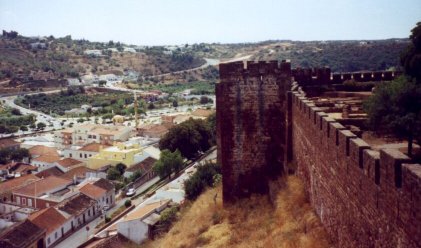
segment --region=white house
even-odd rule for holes
[[[160,217],[159,213],[168,206],[171,201],[169,200],[159,200],[159,201],[148,203],[140,206],[125,216],[123,220],[117,223],[117,229],[118,233],[124,236],[134,242],[139,244],[146,240],[150,235],[150,231],[152,226],[158,222]]]
[[[71,217],[70,215],[53,207],[49,207],[34,213],[28,217],[30,221],[42,229],[46,230],[46,248],[50,247],[56,243],[64,237],[67,233],[72,232]]]

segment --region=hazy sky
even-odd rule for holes
[[[74,38],[84,38],[93,41],[107,41],[111,40],[140,45],[154,45],[211,42],[231,43],[260,41],[272,39],[312,40],[379,39],[408,37],[411,30],[421,18],[421,0],[288,0],[121,0],[114,1],[108,0],[0,0],[0,29],[17,31],[25,36],[50,35],[61,37],[70,34]]]

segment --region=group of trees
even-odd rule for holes
[[[202,165],[197,166],[197,170],[189,179],[185,181],[184,187],[187,199],[192,200],[196,199],[203,191],[206,187],[213,186],[221,180],[221,169],[219,165],[211,162],[207,162]]]
[[[4,149],[0,149],[0,164],[5,164],[13,160],[16,161],[20,161],[25,158],[29,158],[30,156],[29,152],[27,149],[23,148],[14,149],[8,148],[2,148]]]
[[[10,109],[0,114],[0,133],[14,133],[18,131],[18,130],[27,131],[29,126],[35,125],[35,123],[36,119],[34,115],[22,115],[22,113],[17,109]]]
[[[155,164],[154,167],[155,172],[162,178],[165,178],[167,175],[170,179],[172,173],[176,173],[182,169],[184,165],[183,159],[180,152],[177,150],[173,152],[167,149],[161,151],[160,158]]]
[[[419,22],[416,27],[412,29],[412,33],[410,37],[411,43],[401,56],[401,63],[404,69],[405,75],[391,82],[382,84],[376,87],[374,94],[365,103],[365,108],[369,117],[369,123],[373,129],[380,133],[391,133],[398,137],[407,139],[408,143],[408,155],[413,157],[413,143],[415,139],[421,145],[421,22]]]
[[[213,145],[212,140],[213,134],[211,133],[212,127],[211,129],[210,123],[204,120],[196,119],[190,119],[176,126],[172,127],[166,135],[162,137],[159,143],[159,148],[162,150],[167,149],[173,152],[179,150],[182,156],[188,159],[192,159],[200,152],[206,151]]]

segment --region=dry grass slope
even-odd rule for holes
[[[142,247],[181,247],[185,248],[192,247],[263,247],[267,248],[276,247],[322,247],[331,247],[328,236],[318,218],[312,209],[306,197],[302,182],[296,176],[288,176],[284,185],[279,181],[273,182],[272,188],[273,202],[272,204],[268,196],[253,196],[249,199],[242,200],[231,206],[222,207],[221,186],[208,190],[197,199],[191,206],[184,208],[179,220],[165,236],[142,245]],[[215,205],[214,198],[215,194],[219,195]]]

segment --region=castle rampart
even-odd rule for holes
[[[292,95],[292,131],[293,159],[297,166],[297,173],[304,181],[310,197],[311,202],[325,227],[338,244],[338,247],[421,247],[421,165],[409,164],[409,158],[398,150],[390,149],[374,150],[364,141],[316,107],[314,103],[302,95],[297,91],[288,93]]]
[[[216,87],[217,103],[217,124],[219,153],[218,157],[223,166],[224,201],[229,202],[252,193],[268,193],[268,179],[282,174],[285,167],[285,152],[286,136],[285,132],[286,112],[286,92],[290,89],[291,71],[289,62],[268,61],[270,62],[248,62],[244,64],[240,62],[225,64],[220,64],[220,82]]]
[[[379,72],[365,73],[333,74],[326,68],[299,73],[295,70],[291,70],[288,62],[238,62],[220,65],[220,83],[216,86],[218,147],[218,160],[222,163],[224,202],[230,202],[253,193],[266,193],[268,189],[268,180],[281,174],[286,170],[287,161],[296,165],[295,172],[304,181],[313,207],[338,247],[421,247],[421,165],[410,163],[410,159],[398,150],[390,149],[376,150],[326,113],[310,99],[304,96],[300,85],[340,83],[351,78],[361,81],[371,77],[371,81],[386,81],[395,78],[399,73]],[[300,83],[290,84],[293,78]]]

